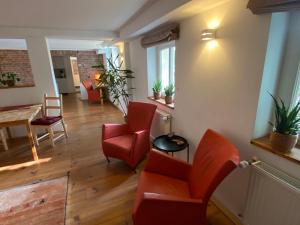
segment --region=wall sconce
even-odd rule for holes
[[[207,41],[216,39],[216,29],[206,29],[202,31],[201,36],[202,41]]]

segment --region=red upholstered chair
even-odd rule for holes
[[[112,157],[120,159],[124,161],[133,169],[137,166],[138,163],[144,158],[146,154],[150,149],[150,130],[152,122],[153,117],[157,106],[152,104],[137,102],[129,102],[128,109],[128,122],[125,124],[104,124],[102,131],[102,142],[103,152],[109,163],[109,157]]]
[[[195,154],[193,165],[188,164],[180,160],[175,159],[163,153],[153,150],[151,151],[145,168],[142,172],[139,180],[135,203],[132,214],[134,225],[207,225],[206,210],[209,199],[216,188],[221,182],[239,163],[239,154],[236,148],[230,142],[220,135],[212,130],[208,130],[203,137]]]
[[[99,90],[94,89],[92,84],[92,80],[85,80],[83,81],[82,82],[82,83],[86,90],[88,95],[88,99],[89,103],[98,102],[102,102],[101,99],[102,95],[101,97],[101,91]]]

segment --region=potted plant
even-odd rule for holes
[[[114,59],[111,57],[107,59],[108,65],[107,69],[104,64],[97,65],[92,68],[99,68],[101,71],[99,82],[97,85],[97,88],[105,87],[107,90],[109,95],[112,99],[112,102],[117,104],[123,112],[126,121],[127,115],[127,111],[129,100],[130,93],[128,91],[128,79],[134,78],[133,73],[130,69],[123,68],[123,61],[120,61],[119,55]]]
[[[160,99],[161,96],[162,84],[161,80],[157,80],[154,84],[153,89],[152,87],[153,92],[153,96],[155,100]]]
[[[165,103],[167,104],[171,104],[173,102],[174,86],[172,83],[170,84],[164,88],[165,98]]]
[[[5,72],[1,74],[0,79],[0,84],[2,84],[4,86],[12,87],[16,85],[16,82],[20,81],[20,79],[16,73],[12,72]]]
[[[287,108],[285,104],[281,98],[279,102],[278,99],[271,95],[274,101],[275,107],[275,123],[269,123],[273,126],[273,130],[270,135],[270,140],[272,149],[283,153],[287,153],[291,151],[295,146],[297,142],[299,131],[300,133],[300,128],[299,124],[300,120],[298,114],[300,110],[300,101],[295,106],[291,108]]]

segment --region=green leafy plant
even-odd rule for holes
[[[174,92],[174,86],[172,83],[170,84],[164,88],[165,97],[166,96],[173,96]]]
[[[0,84],[2,84],[4,86],[15,86],[15,83],[19,81],[20,81],[20,79],[16,73],[12,72],[3,72],[5,73],[1,73],[0,78]]]
[[[299,133],[300,131],[300,119],[298,113],[299,115],[300,107],[300,102],[299,102],[293,107],[287,107],[281,98],[279,98],[279,100],[272,95],[271,95],[273,99],[275,106],[275,123],[270,122],[270,123],[273,127],[274,131],[281,134],[290,135],[295,135]]]
[[[107,59],[108,65],[108,69],[104,64],[100,64],[96,66],[93,66],[93,68],[98,68],[101,72],[100,76],[100,80],[97,86],[97,88],[106,87],[108,90],[109,94],[112,98],[113,103],[117,103],[120,107],[125,116],[127,115],[127,111],[129,100],[130,95],[128,91],[128,79],[130,79],[134,78],[133,73],[133,71],[129,69],[123,69],[122,64],[123,66],[123,61],[120,61],[120,59],[119,54],[114,60],[111,55],[111,57]]]
[[[160,93],[162,89],[162,84],[161,80],[157,80],[154,84],[152,90],[154,91],[152,92],[159,93]]]

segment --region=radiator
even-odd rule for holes
[[[243,225],[300,225],[300,215],[299,211],[300,207],[300,181],[293,178],[281,171],[263,162],[259,162],[251,166],[251,174],[246,205],[243,218]]]
[[[150,135],[152,139],[153,139],[158,136],[165,134],[167,134],[171,132],[171,124],[172,118],[171,114],[168,113],[164,111],[157,109],[154,116],[151,129]]]

